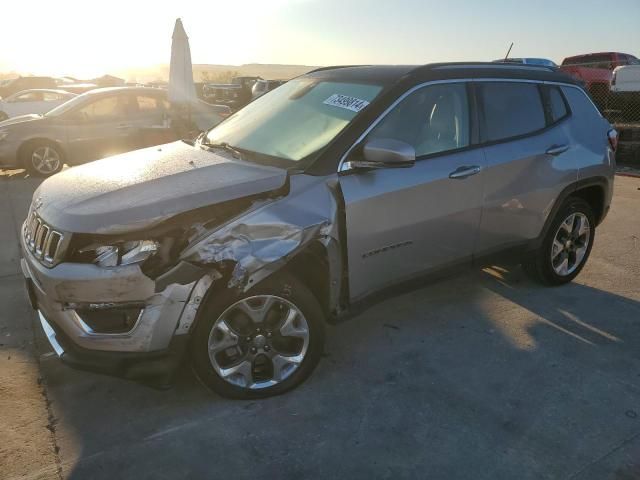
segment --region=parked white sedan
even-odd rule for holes
[[[67,92],[63,90],[45,89],[32,89],[21,91],[0,100],[0,121],[16,116],[30,114],[43,114],[76,96],[75,94]]]

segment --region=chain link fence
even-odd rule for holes
[[[595,62],[563,63],[560,69],[571,75],[575,76],[584,82],[586,88],[596,105],[607,120],[614,125],[619,134],[619,144],[617,154],[617,162],[640,166],[640,64],[636,64],[637,58],[625,65],[617,66],[608,62]],[[594,59],[598,55],[588,55]]]

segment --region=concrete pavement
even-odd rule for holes
[[[640,179],[617,178],[613,210],[598,234],[590,262],[574,284],[550,290],[531,283],[517,267],[494,267],[435,283],[379,304],[351,321],[328,329],[326,354],[318,369],[302,387],[284,396],[257,402],[228,401],[204,390],[185,366],[173,390],[158,391],[122,380],[71,370],[49,353],[46,344],[33,345],[34,316],[22,296],[14,229],[2,228],[0,295],[4,305],[0,329],[0,427],[11,435],[0,446],[0,477],[98,479],[306,478],[587,479],[640,479],[640,216]],[[17,227],[26,212],[36,181],[14,177],[0,179],[1,225]]]

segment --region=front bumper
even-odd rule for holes
[[[42,313],[38,311],[39,320],[46,338],[56,354],[65,364],[78,369],[145,382],[153,386],[163,387],[170,385],[174,372],[180,364],[188,344],[189,337],[187,335],[175,336],[167,349],[161,351],[140,353],[132,352],[109,352],[83,349],[71,341],[65,333],[58,327],[49,323]]]
[[[203,279],[184,284],[177,283],[169,284],[160,292],[155,291],[156,284],[135,265],[108,269],[86,264],[62,263],[52,268],[44,267],[24,245],[21,239],[23,257],[21,265],[32,305],[38,312],[43,330],[56,354],[66,363],[79,368],[136,379],[160,376],[169,377],[178,365],[188,342],[189,332],[203,293]],[[140,305],[141,311],[130,331],[115,333],[101,333],[88,325],[77,311],[78,306],[82,305],[84,309],[98,308],[105,312],[133,302]]]

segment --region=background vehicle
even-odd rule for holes
[[[67,83],[62,87],[65,91],[79,95],[95,89],[100,88],[98,84],[92,83],[88,83],[85,82],[81,83]]]
[[[322,356],[325,321],[335,321],[377,299],[390,288],[396,290],[443,269],[478,266],[501,254],[515,255],[532,277],[544,284],[559,285],[575,279],[589,257],[597,226],[607,215],[612,195],[616,134],[575,80],[551,69],[499,64],[454,64],[323,68],[293,80],[254,102],[192,143],[178,142],[70,169],[41,183],[22,233],[23,272],[46,334],[63,361],[131,377],[175,369],[187,350],[201,380],[218,393],[235,398],[258,398],[283,393],[306,380]]]
[[[209,103],[228,106],[234,111],[244,106],[250,102],[252,98],[252,87],[258,80],[262,80],[261,77],[242,76],[233,78],[231,84],[207,84],[203,86],[203,98]]]
[[[0,98],[4,98],[24,90],[33,89],[57,89],[58,83],[53,77],[24,76],[24,77],[19,77],[8,81],[0,86]]]
[[[543,58],[532,58],[534,57],[526,58],[512,58],[510,57],[506,59],[502,59],[494,60],[494,63],[503,63],[524,64],[542,66],[553,67],[557,67],[557,64],[551,60]]]
[[[613,118],[616,122],[625,123],[635,123],[640,122],[640,60],[635,63],[618,67],[614,70],[612,75],[610,96],[607,108],[609,111],[608,116]]]
[[[0,100],[0,122],[8,118],[20,115],[29,114],[40,114],[45,113],[55,107],[69,100],[76,95],[62,90],[44,89],[35,89],[33,90],[25,90],[9,96]]]
[[[284,80],[257,80],[252,89],[252,97],[253,99],[257,98],[266,93],[273,90],[278,87],[282,85],[287,82]]]
[[[175,115],[171,109],[165,90],[150,88],[128,87],[116,87],[93,90],[64,103],[43,115],[28,115],[16,117],[0,123],[0,165],[24,167],[34,174],[50,175],[60,170],[64,163],[72,165],[128,151],[175,140],[191,133],[209,128],[230,114],[228,107],[210,105],[197,99],[183,115]]]
[[[603,111],[607,108],[607,103],[609,99],[610,86],[614,69],[620,66],[636,64],[639,60],[632,55],[615,52],[603,52],[601,53],[593,53],[569,57],[564,59],[560,68],[563,71],[582,81],[585,87],[590,94],[597,106]]]

